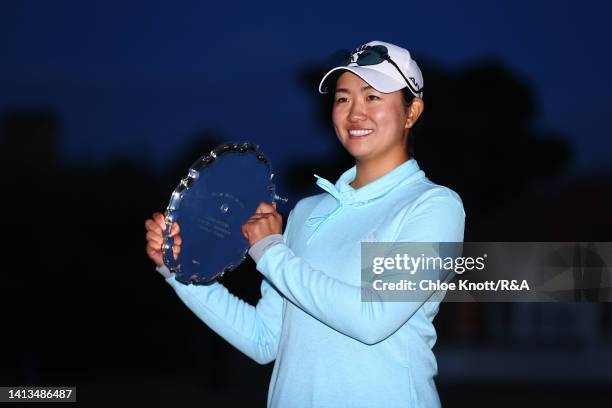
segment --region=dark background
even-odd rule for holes
[[[352,164],[333,135],[329,108],[316,91],[328,55],[341,48],[353,48],[371,40],[389,41],[410,49],[424,73],[426,112],[414,136],[416,158],[431,180],[457,190],[465,203],[467,241],[610,241],[612,226],[611,58],[609,51],[611,7],[608,1],[563,2],[541,1],[489,2],[482,0],[428,4],[352,2],[265,3],[135,2],[3,1],[0,5],[0,176],[4,229],[2,249],[0,385],[76,385],[81,406],[127,406],[139,403],[156,406],[264,405],[271,366],[259,366],[229,346],[192,315],[157,274],[144,254],[144,219],[165,207],[172,189],[198,156],[225,140],[250,140],[259,144],[275,166],[278,191],[291,201],[280,209],[286,215],[300,197],[316,192],[313,172],[333,180]],[[567,304],[443,304],[435,323],[440,337],[435,349],[439,366],[437,381],[443,406],[608,406],[612,400],[612,306],[584,302]],[[252,303],[257,302],[260,277],[249,261],[223,279],[228,288]]]

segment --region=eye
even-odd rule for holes
[[[381,98],[376,95],[370,94],[372,95],[368,95],[367,98],[369,100],[380,100]]]
[[[345,97],[341,97],[337,98],[335,102],[338,103],[342,103],[347,101],[349,100]]]

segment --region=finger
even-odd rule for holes
[[[156,256],[159,252],[153,249],[148,245],[145,248],[146,253],[148,257],[152,258]]]
[[[258,211],[255,212],[270,213],[272,213],[276,211],[274,206],[273,206],[270,204],[265,202],[261,202],[258,207]]]
[[[271,215],[267,214],[265,215],[264,215],[256,217],[254,216],[248,219],[245,223],[246,224],[252,224],[256,223],[263,222],[271,217]]]
[[[149,219],[145,221],[145,227],[147,230],[148,231],[152,231],[161,235],[162,234],[162,230],[156,222],[152,219]]]
[[[271,216],[271,214],[261,213],[257,214],[253,214],[248,220],[256,220],[263,219],[267,218]]]
[[[177,235],[173,237],[174,241],[174,245],[176,245],[180,246],[182,243],[182,239],[180,235]]]
[[[179,223],[173,223],[171,229],[170,236],[173,236],[179,233],[180,232],[180,228],[178,224]]]
[[[157,246],[156,244],[149,242],[148,242],[146,246],[146,251],[148,255],[152,255],[159,254],[161,251],[161,246]]]
[[[275,210],[277,209],[277,205],[275,201],[271,201],[273,202],[271,203]]]
[[[251,224],[257,222],[258,222],[264,218],[265,217],[263,217],[259,215],[255,215],[253,216],[252,216],[248,219],[245,221],[243,225],[247,224]]]
[[[147,231],[146,236],[147,241],[155,244],[161,246],[163,243],[163,238],[161,235],[151,231]]]
[[[153,218],[158,225],[159,225],[162,230],[165,230],[166,226],[165,219],[164,215],[158,212],[157,212],[153,214]]]

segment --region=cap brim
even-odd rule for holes
[[[383,73],[373,69],[368,68],[364,66],[339,66],[328,71],[319,84],[319,92],[322,94],[326,94],[333,90],[333,85],[331,80],[335,78],[339,71],[343,70],[351,72],[358,76],[378,91],[384,93],[389,93],[401,90],[407,85],[403,82],[400,82]]]

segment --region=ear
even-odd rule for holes
[[[414,97],[410,105],[407,109],[408,113],[405,125],[405,129],[411,128],[416,122],[422,113],[424,109],[424,103],[422,99],[418,97]]]

